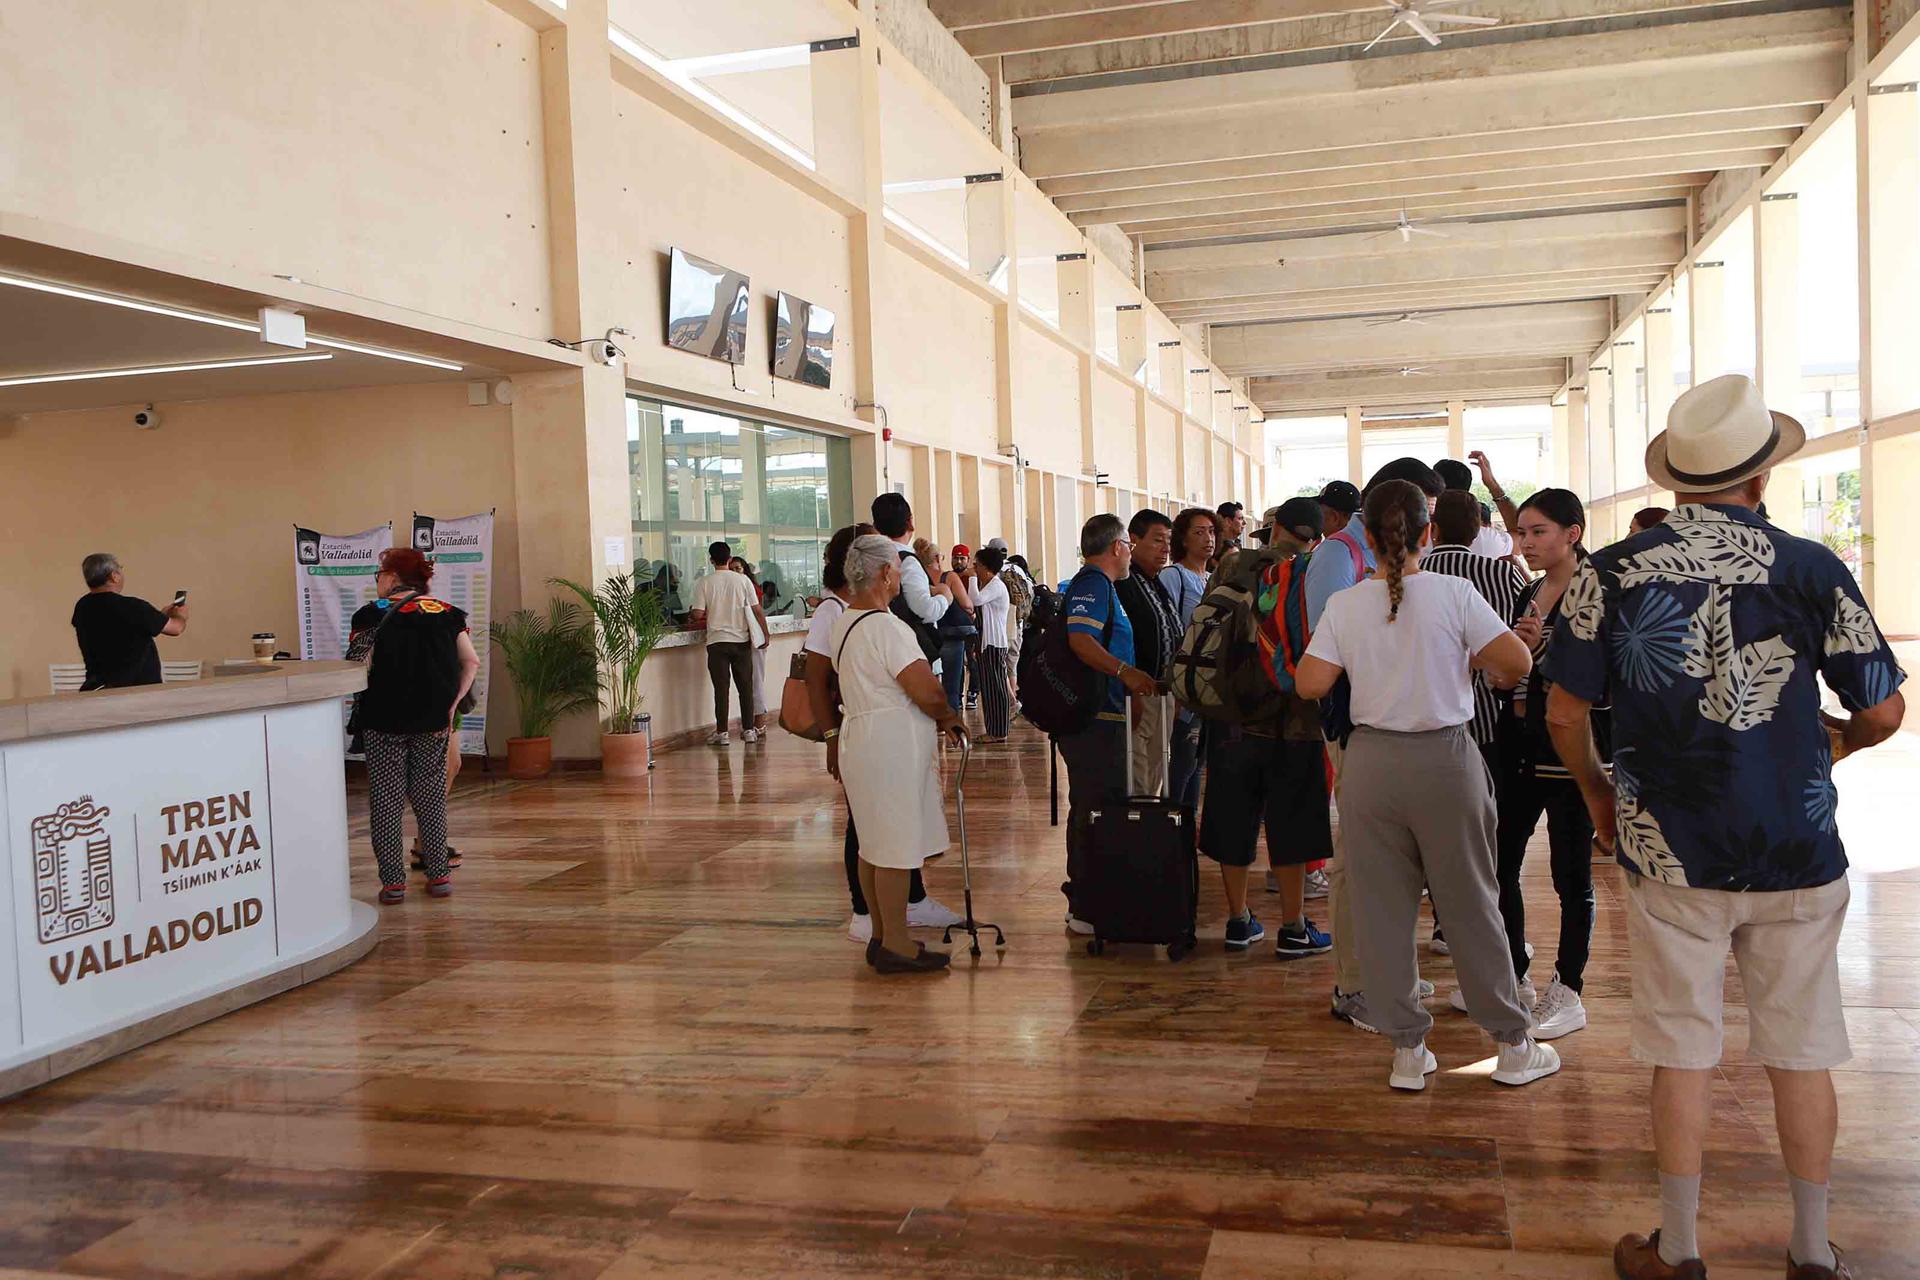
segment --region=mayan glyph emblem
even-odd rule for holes
[[[44,945],[107,927],[114,922],[113,876],[111,838],[103,823],[111,810],[95,805],[89,795],[61,805],[53,813],[34,818],[29,826],[39,940]]]

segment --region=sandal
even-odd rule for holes
[[[438,877],[427,882],[427,891],[430,896],[437,898],[445,898],[450,896],[452,892],[451,876]]]
[[[380,904],[389,905],[399,904],[404,901],[407,886],[403,883],[398,884],[383,884],[378,896]]]
[[[458,850],[449,845],[447,849],[448,868],[458,868],[461,864],[461,856]],[[411,870],[425,872],[426,866],[417,846],[412,852]]]

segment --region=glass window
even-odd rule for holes
[[[675,613],[685,613],[694,583],[712,571],[707,550],[712,542],[723,541],[754,571],[769,613],[789,613],[797,600],[819,595],[822,555],[833,530],[851,522],[851,452],[848,440],[713,412],[634,398],[627,403],[635,572],[665,587]]]

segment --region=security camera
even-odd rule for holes
[[[611,341],[603,340],[595,340],[587,343],[587,348],[594,361],[602,365],[611,365],[624,356],[623,351]]]
[[[161,423],[161,415],[149,404],[144,408],[135,412],[132,420],[135,427],[142,430],[150,430],[158,428]]]

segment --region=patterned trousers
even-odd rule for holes
[[[372,839],[383,886],[404,885],[407,880],[403,823],[406,804],[411,801],[419,828],[420,851],[429,881],[448,876],[446,766],[448,733],[393,734],[368,730],[364,735],[370,788],[370,822]]]
[[[1008,682],[1008,649],[984,644],[979,651],[979,669],[975,686],[980,695],[985,722],[986,736],[998,738],[1008,736],[1012,709],[1012,699]]]

